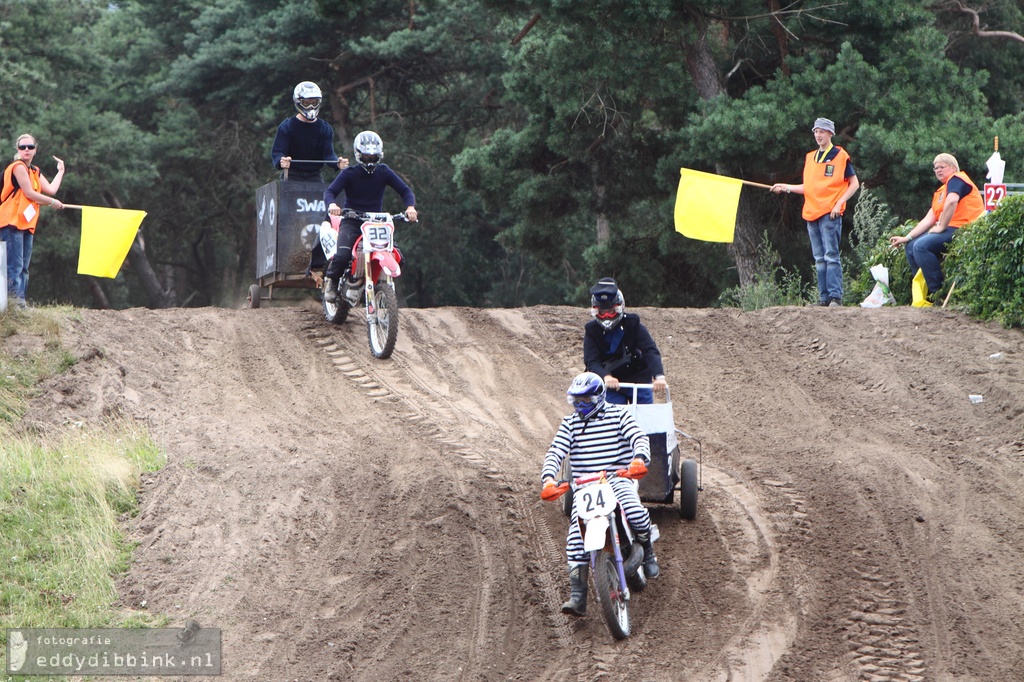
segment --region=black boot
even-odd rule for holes
[[[660,569],[653,548],[653,544],[649,533],[636,533],[637,540],[644,549],[644,556],[643,565],[646,576],[650,579],[658,577],[660,573]]]
[[[563,613],[579,616],[584,616],[586,612],[588,583],[589,565],[576,565],[569,568],[569,576],[571,593],[569,601],[562,605],[561,609]]]

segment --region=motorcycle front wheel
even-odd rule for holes
[[[630,635],[629,603],[620,585],[614,555],[606,550],[602,550],[595,561],[594,572],[594,582],[601,608],[612,636],[618,640],[623,640]]]
[[[374,291],[374,314],[367,316],[368,339],[371,352],[377,359],[386,359],[390,357],[394,349],[397,339],[399,316],[396,294],[391,284],[382,279],[379,285]]]

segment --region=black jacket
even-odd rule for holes
[[[637,314],[625,313],[620,325],[611,331],[606,331],[596,319],[589,322],[585,326],[584,349],[584,360],[586,369],[603,377],[610,374],[621,381],[629,383],[651,383],[655,377],[664,374],[661,355],[651,335],[641,322]],[[617,345],[615,351],[610,350],[613,344]]]

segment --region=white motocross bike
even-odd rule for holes
[[[646,587],[647,579],[643,567],[644,549],[636,539],[610,482],[613,478],[640,478],[644,474],[631,475],[625,468],[617,471],[588,474],[543,490],[542,498],[548,501],[556,500],[572,488],[585,549],[590,555],[590,574],[602,612],[613,637],[622,641],[630,635],[630,610],[631,588],[638,592]],[[651,540],[658,540],[657,525],[651,525]]]

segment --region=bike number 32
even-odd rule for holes
[[[387,245],[390,239],[390,227],[386,224],[369,224],[362,226],[366,240],[372,244]]]

